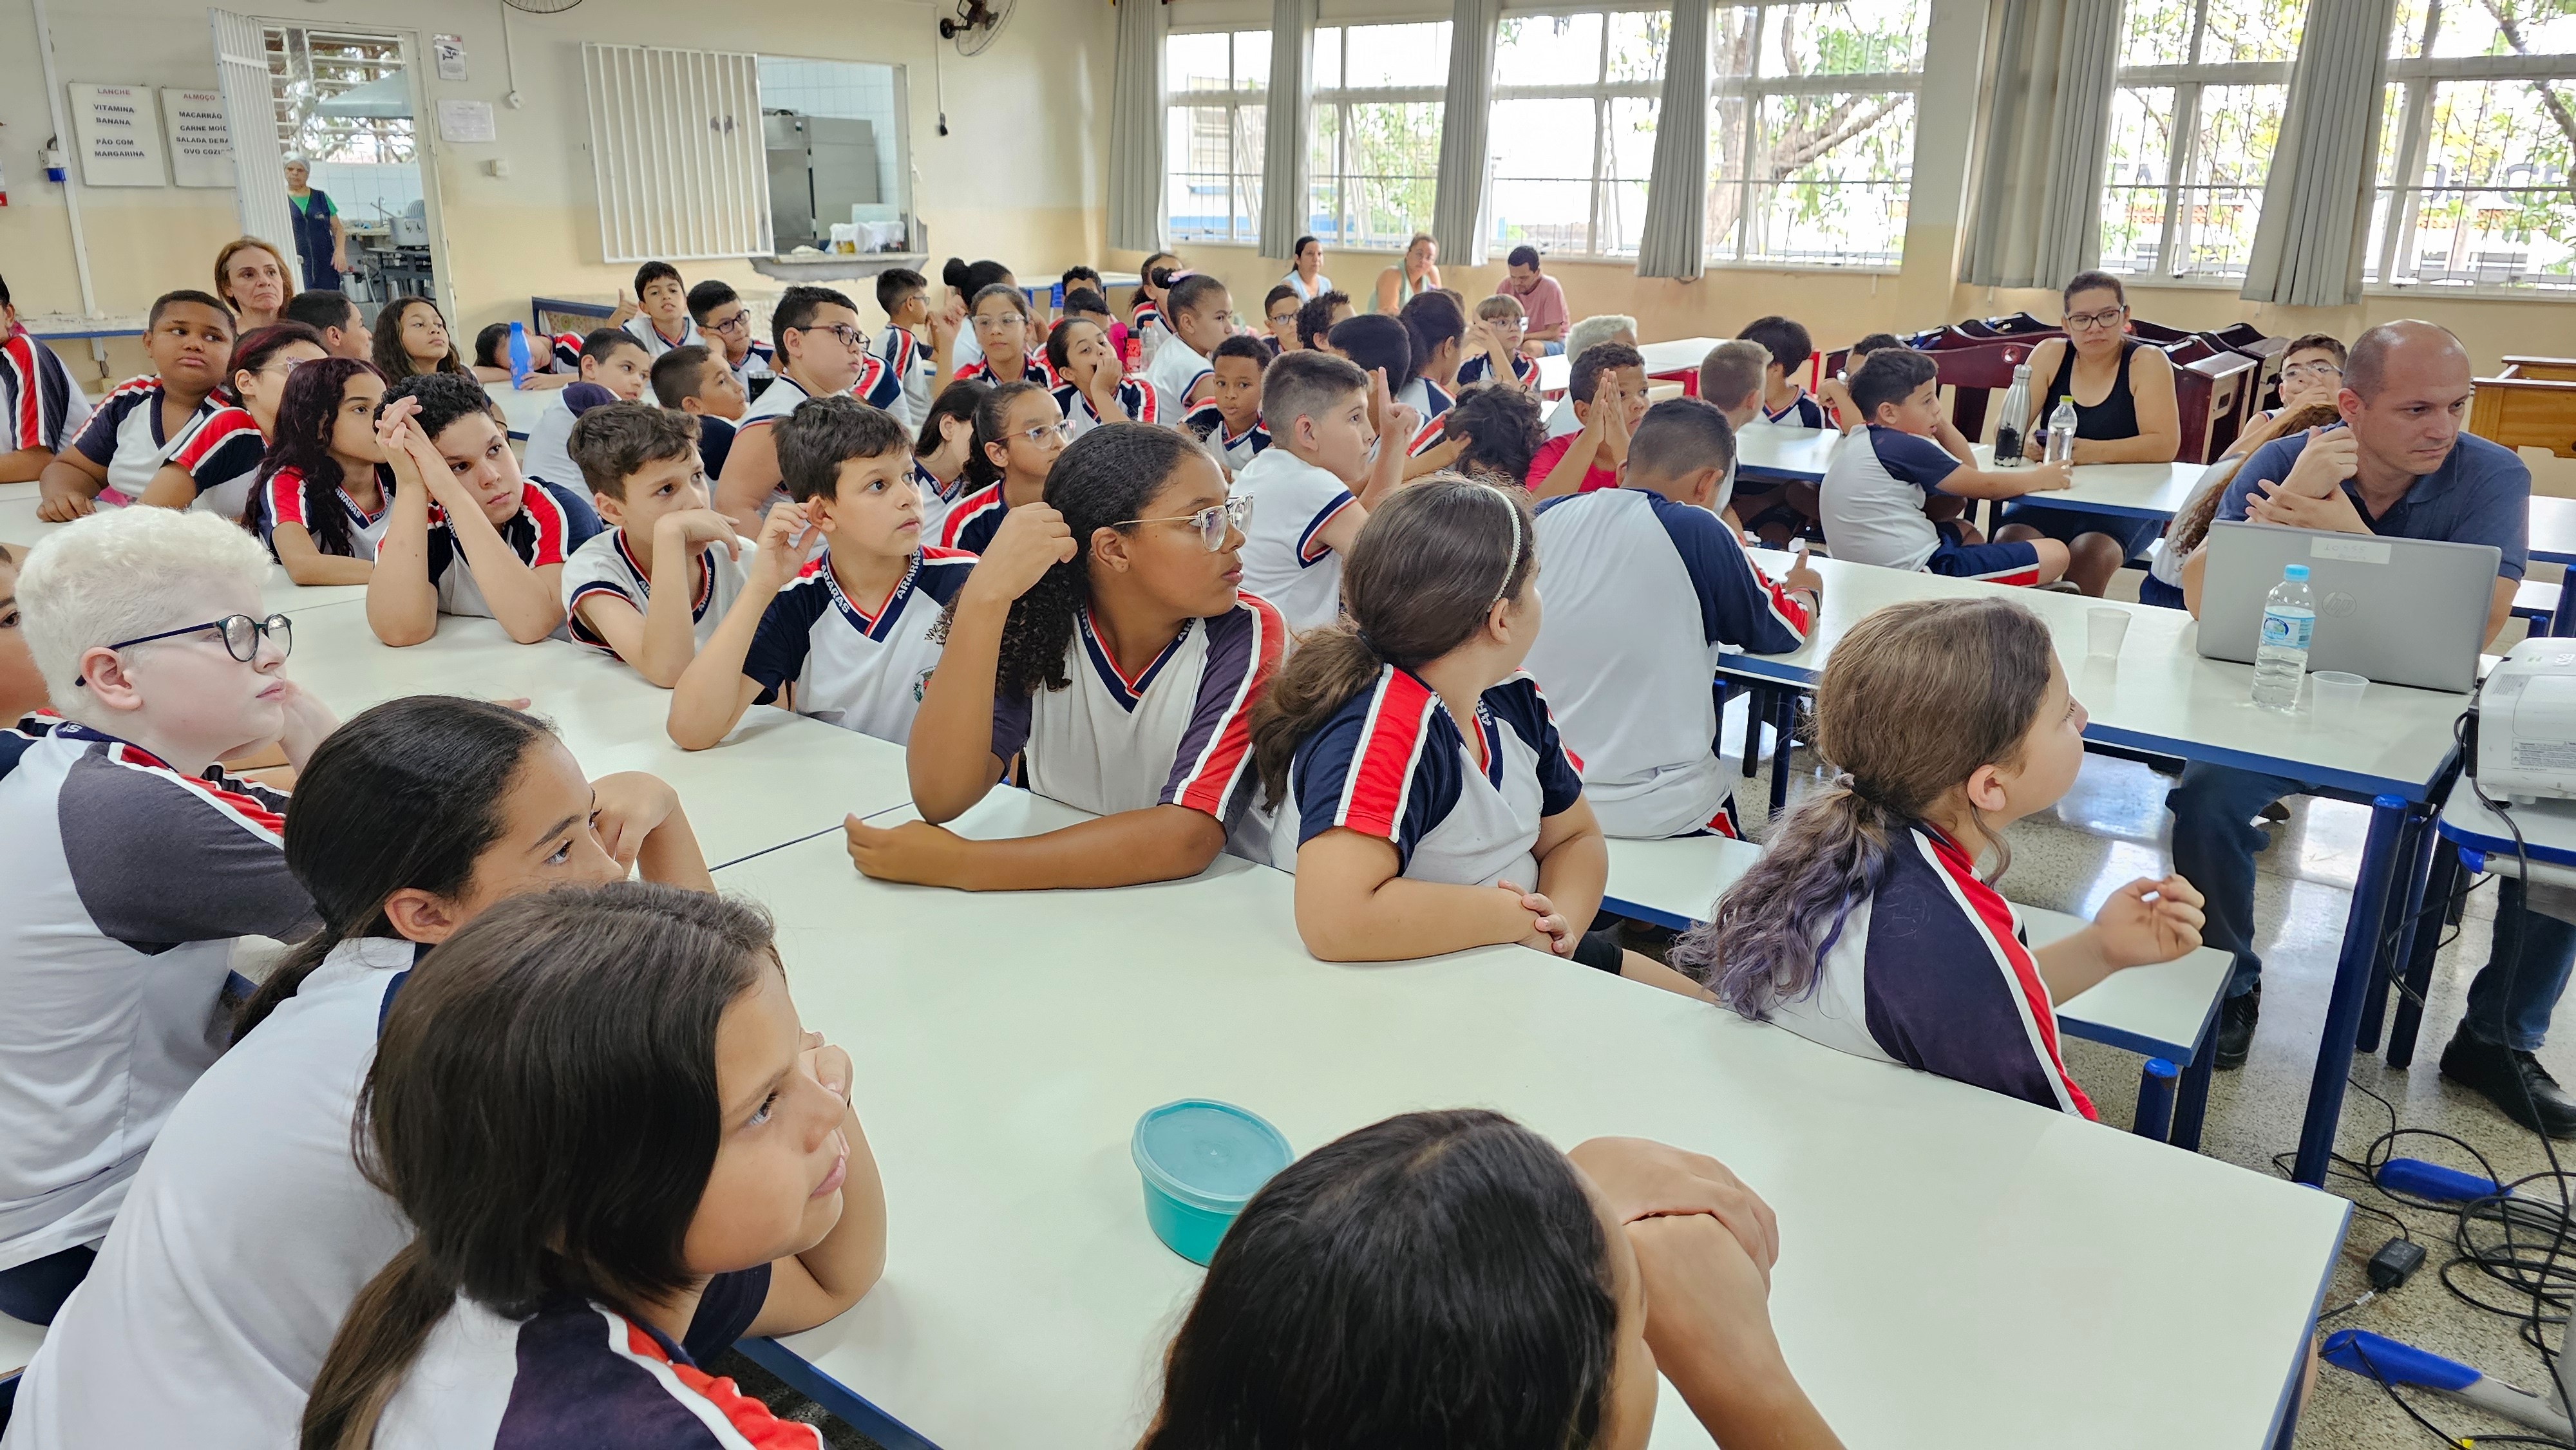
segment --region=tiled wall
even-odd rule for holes
[[[310,185],[328,194],[343,217],[351,224],[373,224],[379,217],[378,204],[382,205],[382,215],[399,216],[423,197],[416,163],[389,164],[317,162],[311,165]]]
[[[901,149],[902,137],[898,123],[901,87],[896,66],[873,63],[762,56],[758,61],[763,109],[785,109],[818,116],[860,119],[872,121],[878,147],[879,195],[890,204],[890,215],[909,212],[909,174]]]

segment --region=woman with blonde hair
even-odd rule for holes
[[[240,334],[277,323],[283,308],[297,291],[295,275],[278,246],[261,239],[242,235],[220,249],[214,267],[215,293],[234,310]]]
[[[1437,243],[1428,232],[1416,232],[1409,240],[1398,264],[1383,269],[1377,280],[1369,311],[1390,316],[1398,314],[1417,295],[1443,287],[1437,261]]]

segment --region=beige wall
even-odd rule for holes
[[[548,18],[512,13],[509,27],[523,109],[501,104],[510,87],[498,3],[338,0],[288,5],[273,0],[248,12],[303,26],[343,24],[462,35],[471,79],[445,83],[423,74],[428,97],[494,102],[499,136],[493,145],[427,144],[442,204],[452,321],[465,336],[487,322],[525,317],[530,294],[612,297],[634,268],[601,262],[579,49],[583,41],[750,50],[766,54],[891,62],[908,66],[915,201],[937,253],[1001,257],[1027,273],[1050,272],[1097,253],[1104,226],[1106,105],[1115,14],[1103,0],[1026,0],[991,49],[969,60],[945,54],[949,136],[937,135],[934,9],[902,0],[784,0],[712,6],[693,0],[597,0]],[[63,191],[43,181],[38,152],[51,132],[30,0],[0,0],[0,159],[12,186],[0,216],[0,268],[24,312],[81,311]],[[131,314],[171,287],[209,287],[214,250],[238,231],[231,192],[169,188],[78,189],[99,310]],[[203,0],[47,0],[59,81],[212,87],[211,35]],[[778,288],[739,261],[680,263],[690,281],[719,277],[745,288]],[[138,347],[114,347],[112,375],[143,370]],[[77,345],[74,374],[87,383],[96,371]],[[486,161],[507,159],[509,178],[485,175]]]

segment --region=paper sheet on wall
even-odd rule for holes
[[[170,148],[171,171],[176,186],[230,189],[235,183],[235,170],[226,115],[218,91],[163,88],[160,93],[163,117]]]
[[[452,143],[490,143],[497,139],[494,107],[490,102],[441,99],[436,104],[440,140]]]
[[[151,88],[133,85],[72,84],[68,86],[74,134],[81,160],[83,183],[92,186],[158,187],[167,184],[162,161],[162,142]]]
[[[466,48],[461,35],[437,34],[432,36],[432,47],[437,75],[443,81],[466,81],[468,77]]]

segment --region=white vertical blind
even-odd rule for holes
[[[584,66],[604,260],[613,262],[771,256],[773,249],[756,56],[748,54],[585,43]]]
[[[283,173],[283,160],[262,25],[254,19],[218,9],[209,10],[221,97],[235,162],[237,208],[243,233],[274,244],[299,289],[303,287]]]

